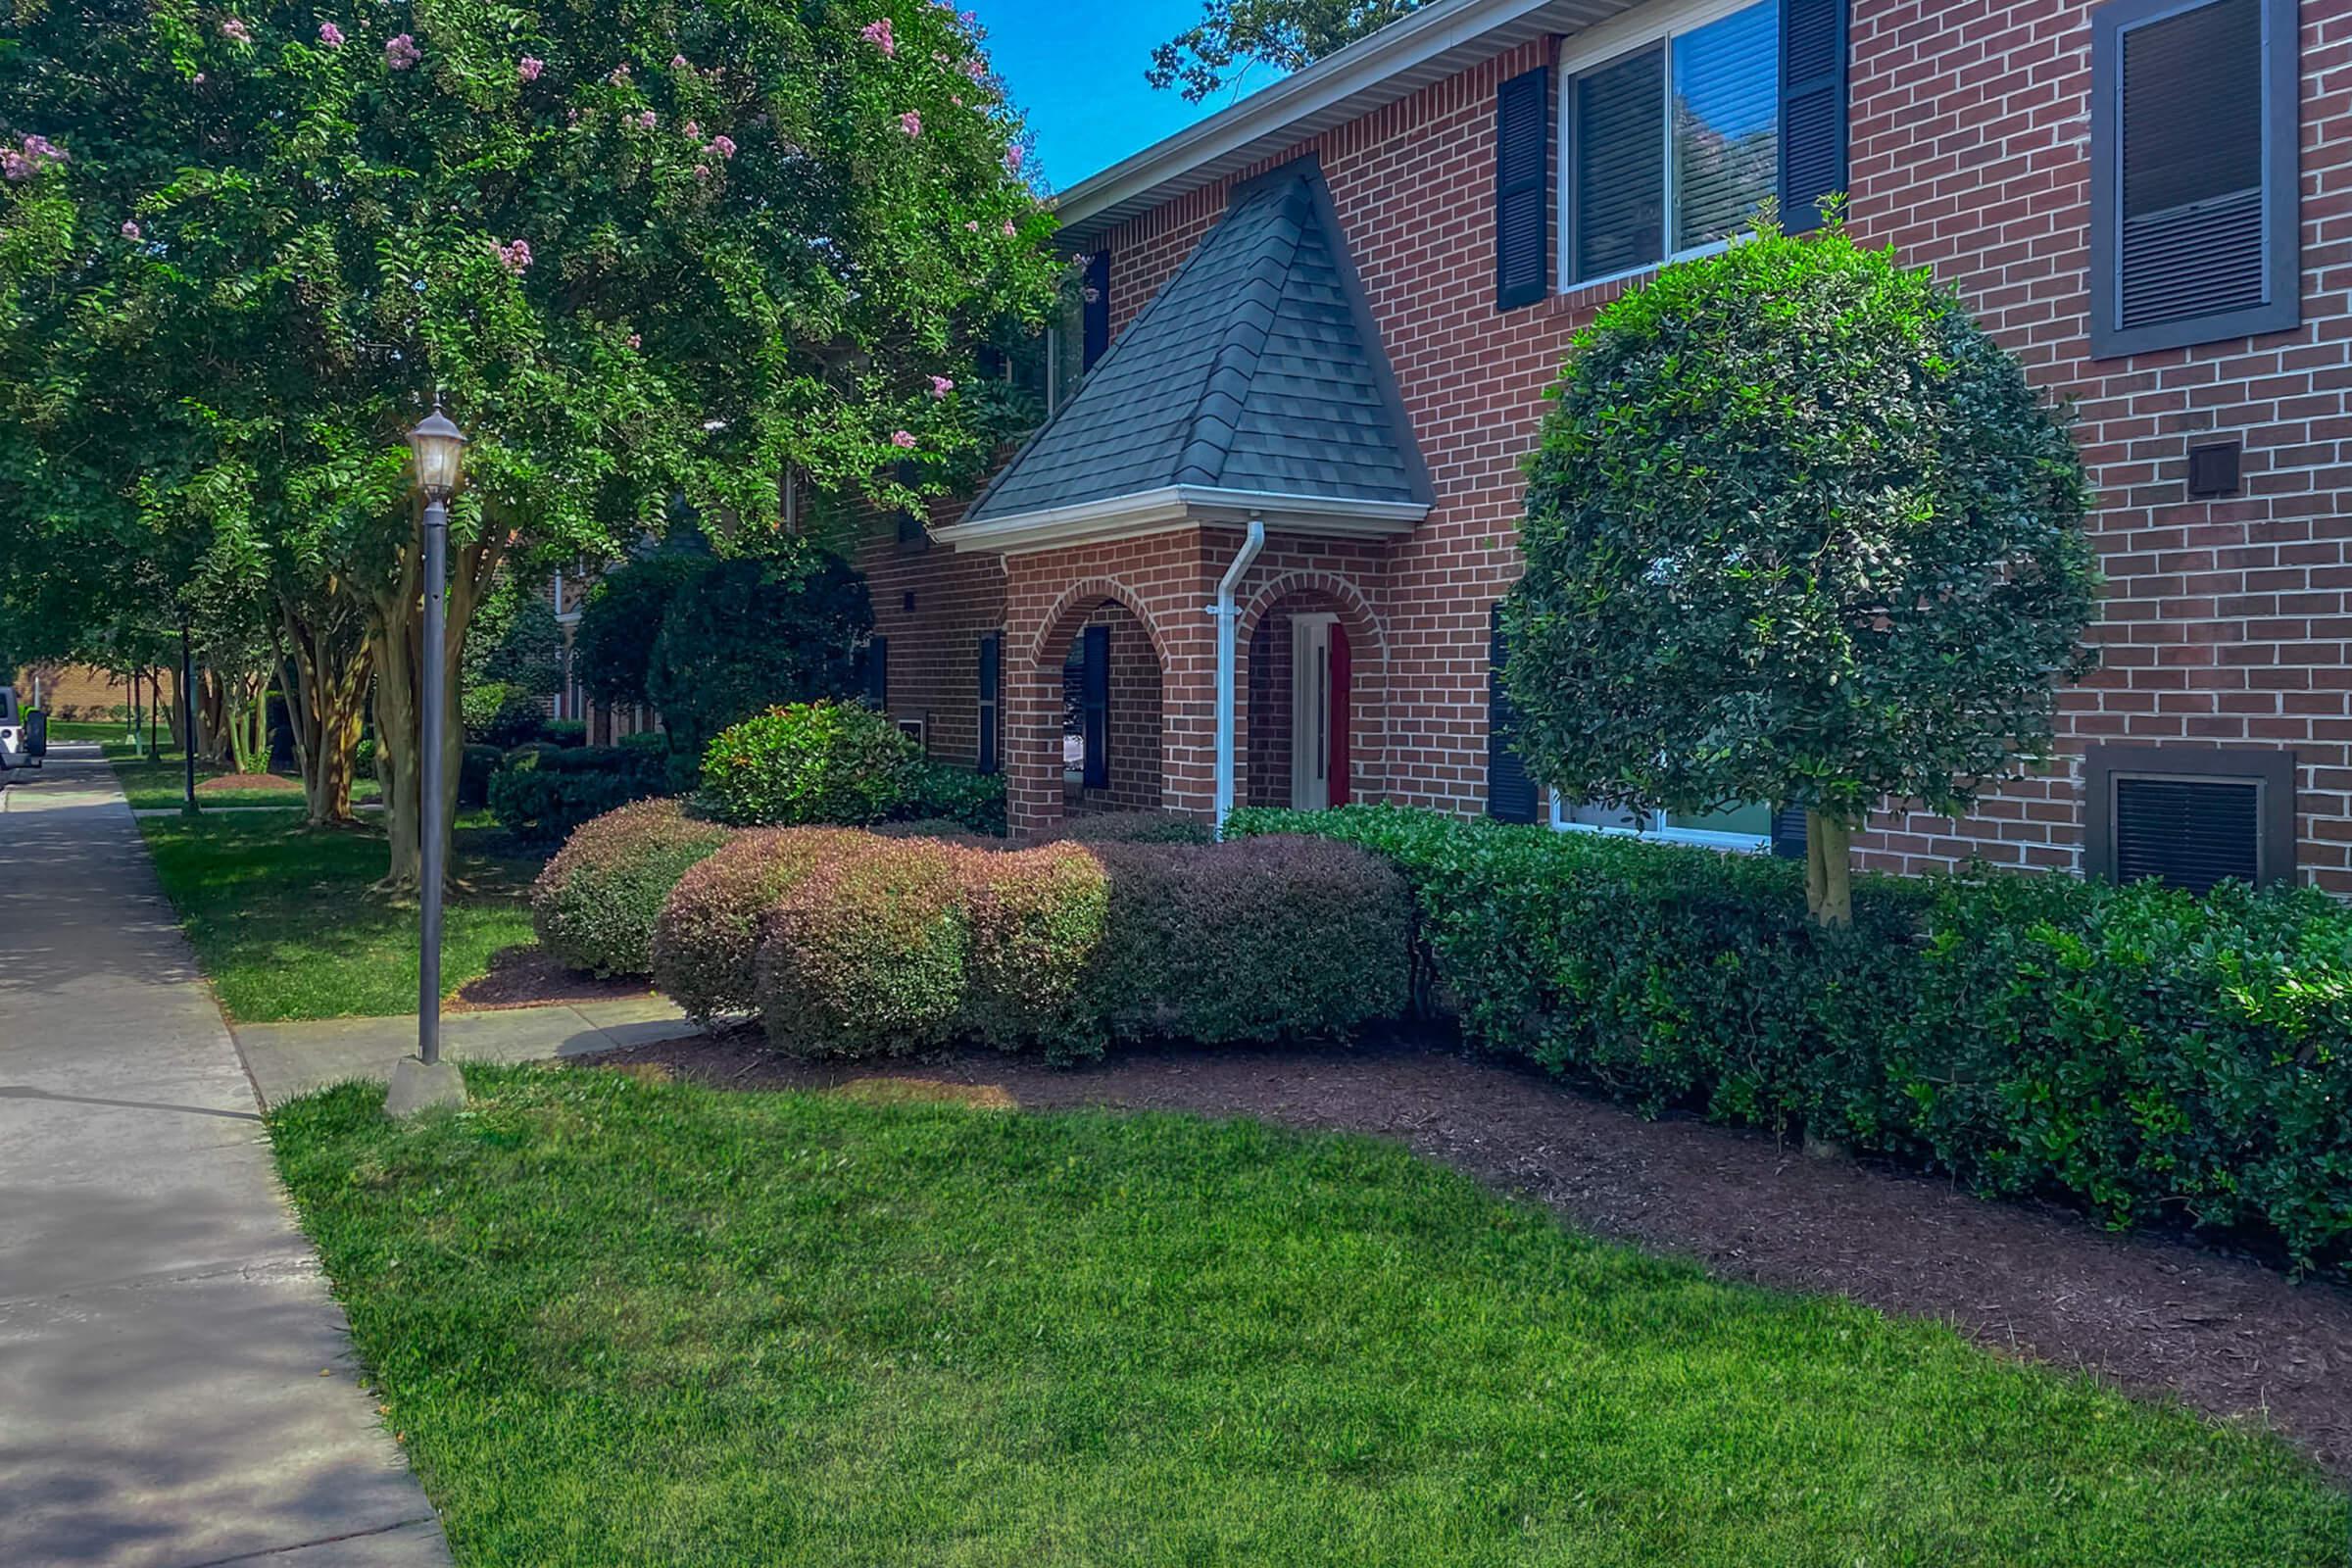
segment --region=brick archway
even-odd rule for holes
[[[1006,661],[1008,808],[1012,828],[1022,836],[1049,830],[1072,810],[1157,809],[1167,807],[1166,690],[1169,662],[1165,639],[1149,599],[1113,576],[1086,576],[1058,592],[1025,646],[1026,657]],[[1065,673],[1080,638],[1100,627],[1106,660],[1106,699],[1096,719],[1103,772],[1090,778],[1084,760],[1091,746],[1081,743],[1076,761],[1065,770]]]
[[[1348,746],[1352,797],[1359,802],[1380,799],[1387,787],[1390,703],[1388,642],[1380,619],[1355,582],[1336,573],[1314,569],[1282,572],[1254,591],[1237,619],[1237,637],[1244,664],[1237,694],[1237,803],[1287,806],[1289,757],[1288,616],[1295,612],[1332,613],[1346,632],[1353,659]],[[1271,621],[1280,628],[1270,640],[1257,635]]]
[[[1028,656],[1032,663],[1059,657],[1065,645],[1097,608],[1106,601],[1119,603],[1141,623],[1156,658],[1164,668],[1166,661],[1165,640],[1143,597],[1113,577],[1100,576],[1083,580],[1063,590],[1044,618]]]

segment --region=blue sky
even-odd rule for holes
[[[1035,131],[1045,178],[1054,190],[1067,187],[1225,105],[1222,96],[1198,106],[1186,103],[1178,91],[1155,91],[1143,80],[1152,48],[1192,24],[1201,15],[1201,0],[958,0],[977,12],[988,32],[992,60]],[[1273,79],[1261,67],[1251,85]]]

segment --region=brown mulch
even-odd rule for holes
[[[538,947],[526,944],[504,949],[493,955],[488,971],[460,990],[447,1007],[452,1011],[490,1011],[558,1004],[626,1000],[651,994],[643,979],[602,979],[568,969]]]
[[[1398,1036],[1345,1051],[1297,1048],[1126,1051],[1100,1064],[1060,1071],[1036,1060],[974,1052],[891,1069],[796,1063],[766,1054],[755,1029],[638,1048],[601,1060],[734,1088],[843,1088],[876,1099],[879,1079],[908,1079],[906,1098],[938,1099],[951,1084],[1001,1090],[1023,1108],[1094,1105],[1256,1116],[1288,1125],[1386,1135],[1500,1187],[1531,1195],[1589,1231],[1699,1260],[1718,1273],[1782,1289],[1839,1294],[1887,1311],[1939,1319],[1994,1349],[2082,1368],[2142,1393],[2174,1392],[2208,1414],[2270,1423],[2337,1474],[2352,1476],[2352,1287],[2290,1278],[2257,1261],[2177,1239],[2115,1235],[2064,1208],[1984,1201],[1945,1181],[1856,1160],[1817,1157],[1765,1136],[1679,1118],[1653,1122],[1566,1089],[1530,1067],[1467,1055],[1446,1038]]]
[[[198,795],[241,792],[302,793],[302,785],[297,781],[273,774],[251,774],[233,773],[212,777],[196,784]]]

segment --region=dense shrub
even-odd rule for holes
[[[671,751],[670,738],[664,731],[647,730],[619,737],[612,743],[618,750],[642,757],[666,759]]]
[[[776,709],[729,728],[712,742],[703,763],[702,792],[708,810],[717,819],[742,826],[783,826],[812,824],[863,825],[906,813],[919,756],[916,746],[883,715],[858,705],[824,702]]]
[[[1097,989],[1109,912],[1109,879],[1100,858],[1077,845],[1054,845],[1013,852],[963,851],[956,857],[970,936],[962,1023],[967,1032],[1003,1050],[1041,1048],[1055,1062],[1102,1052],[1109,1022]]]
[[[539,739],[548,721],[542,701],[523,689],[499,682],[490,682],[465,689],[460,696],[462,726],[466,742],[510,749]]]
[[[561,842],[583,824],[626,804],[662,793],[664,781],[660,760],[614,748],[565,748],[544,745],[512,752],[490,781],[488,805],[503,826],[528,843]]]
[[[909,772],[906,799],[899,809],[903,818],[953,821],[962,832],[1002,838],[1006,832],[1006,786],[1002,774],[987,775],[948,763],[920,761]]]
[[[1372,854],[1328,841],[1285,836],[1214,846],[1108,842],[1086,848],[1105,868],[1110,886],[1106,937],[1094,984],[1112,1032],[1123,1037],[1152,1035],[1209,1043],[1334,1036],[1405,1011],[1410,906],[1404,881]]]
[[[458,801],[462,808],[478,809],[487,805],[490,780],[503,760],[504,755],[497,746],[467,745],[462,748]]]
[[[604,976],[651,974],[650,949],[657,921],[682,875],[724,846],[732,833],[724,827],[688,816],[675,801],[646,801],[613,810],[580,826],[544,869],[531,890],[533,920],[540,942],[567,966]]]
[[[655,987],[699,1021],[752,1009],[757,1004],[757,959],[765,921],[781,899],[828,858],[858,851],[866,836],[838,828],[746,830],[684,874],[661,910],[651,941],[651,973]]]
[[[585,721],[573,719],[560,719],[547,721],[542,727],[541,734],[546,741],[561,748],[578,748],[587,746],[588,732]]]
[[[1209,826],[1196,817],[1165,811],[1130,810],[1077,814],[1043,836],[1045,840],[1086,843],[1150,843],[1202,845],[1214,841]]]
[[[2150,883],[2123,888],[2056,876],[1860,880],[1850,933],[1811,924],[1797,867],[1766,858],[1447,818],[1386,807],[1316,813],[1236,812],[1234,833],[1313,832],[1381,851],[1414,885],[1421,938],[1469,1033],[1491,1049],[1524,1054],[1646,1109],[1683,1106],[1724,1121],[1788,1131],[1799,1128],[1954,1172],[1984,1193],[2067,1196],[2117,1225],[2172,1216],[2274,1236],[2298,1262],[2345,1270],[2352,1255],[2352,913],[2312,890],[2226,888],[2203,900]]]
[[[929,840],[884,840],[869,835],[856,851],[827,856],[812,873],[788,891],[775,906],[760,950],[757,979],[760,1005],[771,1044],[794,1055],[865,1057],[907,1054],[945,1047],[963,1027],[971,928],[957,852]]]

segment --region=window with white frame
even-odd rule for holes
[[[1565,241],[1561,264],[1569,286],[1601,281],[1719,248],[1741,231],[1780,183],[1781,0],[1764,0],[1730,12],[1708,7],[1687,24],[1567,75],[1563,91]]]
[[[1740,806],[1706,813],[1638,813],[1620,808],[1569,802],[1554,790],[1550,797],[1551,825],[1558,830],[1652,837],[1663,841],[1743,852],[1765,852],[1773,847],[1773,809],[1766,805]]]

